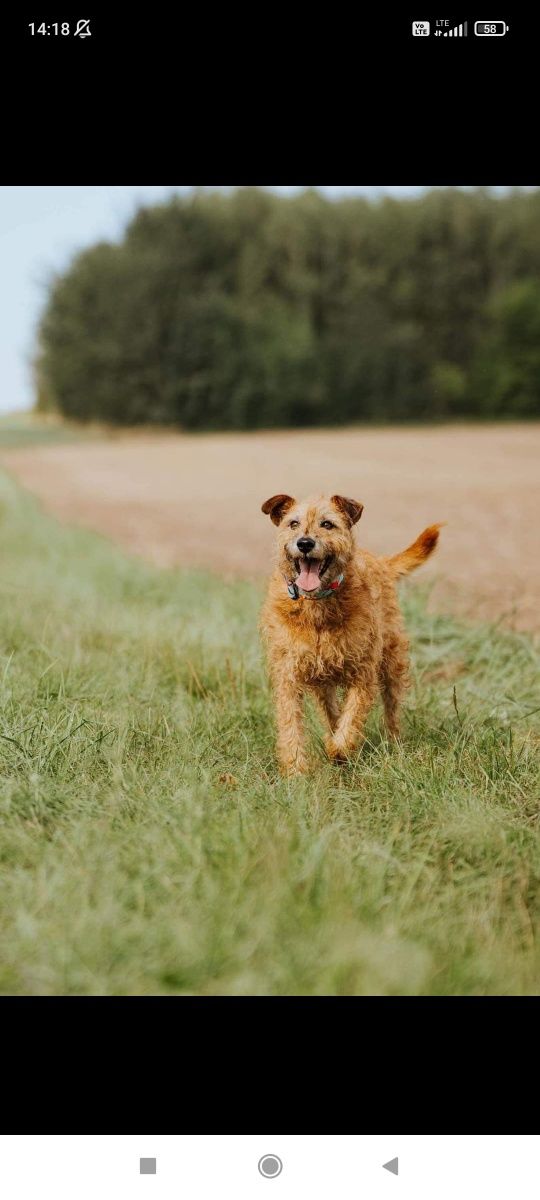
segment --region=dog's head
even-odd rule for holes
[[[269,498],[262,506],[262,511],[267,514],[278,528],[278,565],[284,576],[295,583],[302,592],[308,593],[331,584],[345,569],[354,552],[355,546],[352,528],[362,515],[363,505],[356,501],[339,495],[325,496],[299,501],[287,495],[281,494]]]

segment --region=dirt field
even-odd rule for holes
[[[538,552],[538,518],[540,510],[540,425],[501,425],[387,430],[302,431],[230,435],[130,434],[91,441],[1,451],[2,464],[41,499],[46,509],[65,520],[98,530],[130,550],[160,565],[204,566],[226,575],[259,576],[270,569],[273,527],[259,509],[268,496],[281,491],[299,495],[327,489],[360,499],[366,507],[357,531],[359,543],[377,552],[397,551],[413,540],[423,527],[435,521],[448,521],[436,559],[421,572],[424,579],[436,579],[432,602],[475,618],[496,617],[515,628],[540,629],[540,556]]]

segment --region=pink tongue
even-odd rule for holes
[[[297,577],[296,582],[299,587],[306,591],[316,590],[320,585],[318,570],[320,563],[314,559],[307,562],[301,561],[301,568],[300,573]]]

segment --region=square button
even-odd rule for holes
[[[140,1158],[140,1174],[156,1174],[156,1158]]]

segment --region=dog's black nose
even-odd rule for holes
[[[300,551],[304,554],[309,554],[313,549],[315,545],[315,540],[311,538],[307,537],[302,537],[297,540],[297,546]]]

